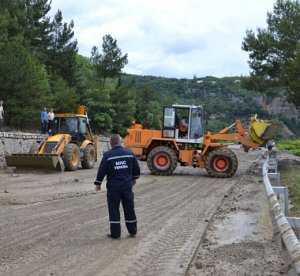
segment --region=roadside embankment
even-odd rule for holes
[[[206,233],[191,264],[188,276],[207,275],[287,275],[291,266],[287,253],[282,245],[279,231],[273,222],[261,176],[251,175],[249,174],[244,176],[242,181],[238,182],[230,194],[225,195],[223,203],[210,223]]]
[[[288,152],[279,152],[277,155],[280,172],[281,180],[281,184],[287,187],[289,192],[289,198],[290,202],[289,215],[292,217],[300,217],[300,157],[292,154]]]

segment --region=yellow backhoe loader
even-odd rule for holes
[[[28,153],[22,153],[7,155],[5,157],[7,166],[12,166],[18,168],[40,168],[50,170],[65,170],[74,171],[78,169],[81,163],[81,168],[88,169],[93,168],[95,163],[97,160],[97,144],[96,139],[93,135],[89,123],[86,106],[79,106],[77,113],[64,113],[55,115],[53,131],[53,135],[49,136],[38,145],[33,145]]]

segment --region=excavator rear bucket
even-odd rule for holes
[[[61,158],[61,157],[56,154],[14,154],[10,155],[6,155],[5,157],[7,166],[10,166],[18,168],[27,169],[25,168],[32,169],[56,170],[60,171],[64,170],[63,162]]]
[[[270,140],[274,138],[278,132],[279,126],[280,128],[279,124],[268,121],[260,120],[255,117],[251,119],[250,132],[250,136],[252,141],[260,145],[264,145]]]

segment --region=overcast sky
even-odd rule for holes
[[[241,50],[241,45],[246,29],[254,29],[265,26],[267,12],[272,10],[275,0],[86,0],[82,1],[66,0],[52,0],[52,8],[61,10],[66,21],[73,19],[75,24],[75,35],[79,44],[79,53],[86,56],[90,56],[90,52],[93,45],[100,46],[104,35],[110,33],[117,41],[124,54],[128,52],[129,62],[124,71],[130,73],[182,78],[186,77],[190,78],[194,75],[201,77],[209,75],[217,76],[244,75],[248,74],[247,54]]]

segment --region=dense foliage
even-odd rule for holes
[[[242,46],[243,49],[249,53],[249,64],[252,71],[249,79],[245,79],[245,87],[271,93],[279,91],[273,88],[282,87],[286,89],[288,97],[295,105],[300,106],[300,18],[300,2],[297,0],[277,0],[275,4],[272,12],[268,13],[267,18],[267,28],[260,28],[256,31],[248,30]]]
[[[45,106],[54,108],[56,112],[65,111],[74,111],[79,104],[86,104],[90,108],[92,120],[98,131],[114,131],[123,132],[133,119],[135,112],[135,94],[129,87],[121,87],[119,83],[113,80],[120,77],[121,71],[127,62],[127,54],[123,55],[117,45],[117,41],[109,35],[103,36],[102,51],[93,46],[91,60],[78,55],[78,48],[73,29],[74,25],[73,20],[69,23],[64,22],[62,12],[58,10],[52,19],[48,14],[51,9],[51,0],[2,0],[0,4],[0,98],[5,104],[5,115],[6,123],[13,127],[39,127],[39,112]],[[106,78],[112,79],[108,84],[104,85]],[[124,108],[120,103],[124,103]]]
[[[17,127],[24,126],[33,126],[37,124],[39,116],[38,112],[45,105],[64,108],[71,109],[76,105],[77,97],[75,91],[76,75],[75,77],[77,48],[77,43],[74,38],[73,27],[73,21],[69,24],[63,22],[62,14],[59,10],[51,20],[47,15],[50,10],[50,5],[48,0],[2,0],[0,6],[0,98],[4,100],[6,109],[6,119],[9,124]],[[65,98],[65,102],[61,100]]]
[[[217,131],[233,123],[236,119],[249,120],[250,116],[256,114],[261,117],[267,117],[268,115],[259,101],[260,97],[258,93],[241,88],[241,77],[231,77],[219,78],[211,77],[188,79],[176,79],[148,76],[124,75],[122,81],[128,83],[132,82],[137,91],[137,99],[145,103],[145,107],[141,102],[137,107],[142,111],[136,115],[141,115],[142,121],[146,122],[145,114],[153,118],[155,122],[160,122],[162,113],[161,110],[162,107],[174,103],[183,104],[203,105],[205,112],[206,129],[212,131]],[[153,125],[158,126],[156,123]]]
[[[279,142],[277,146],[278,146],[278,148],[282,150],[286,150],[293,154],[300,156],[300,141],[299,139],[297,140],[287,140]]]

